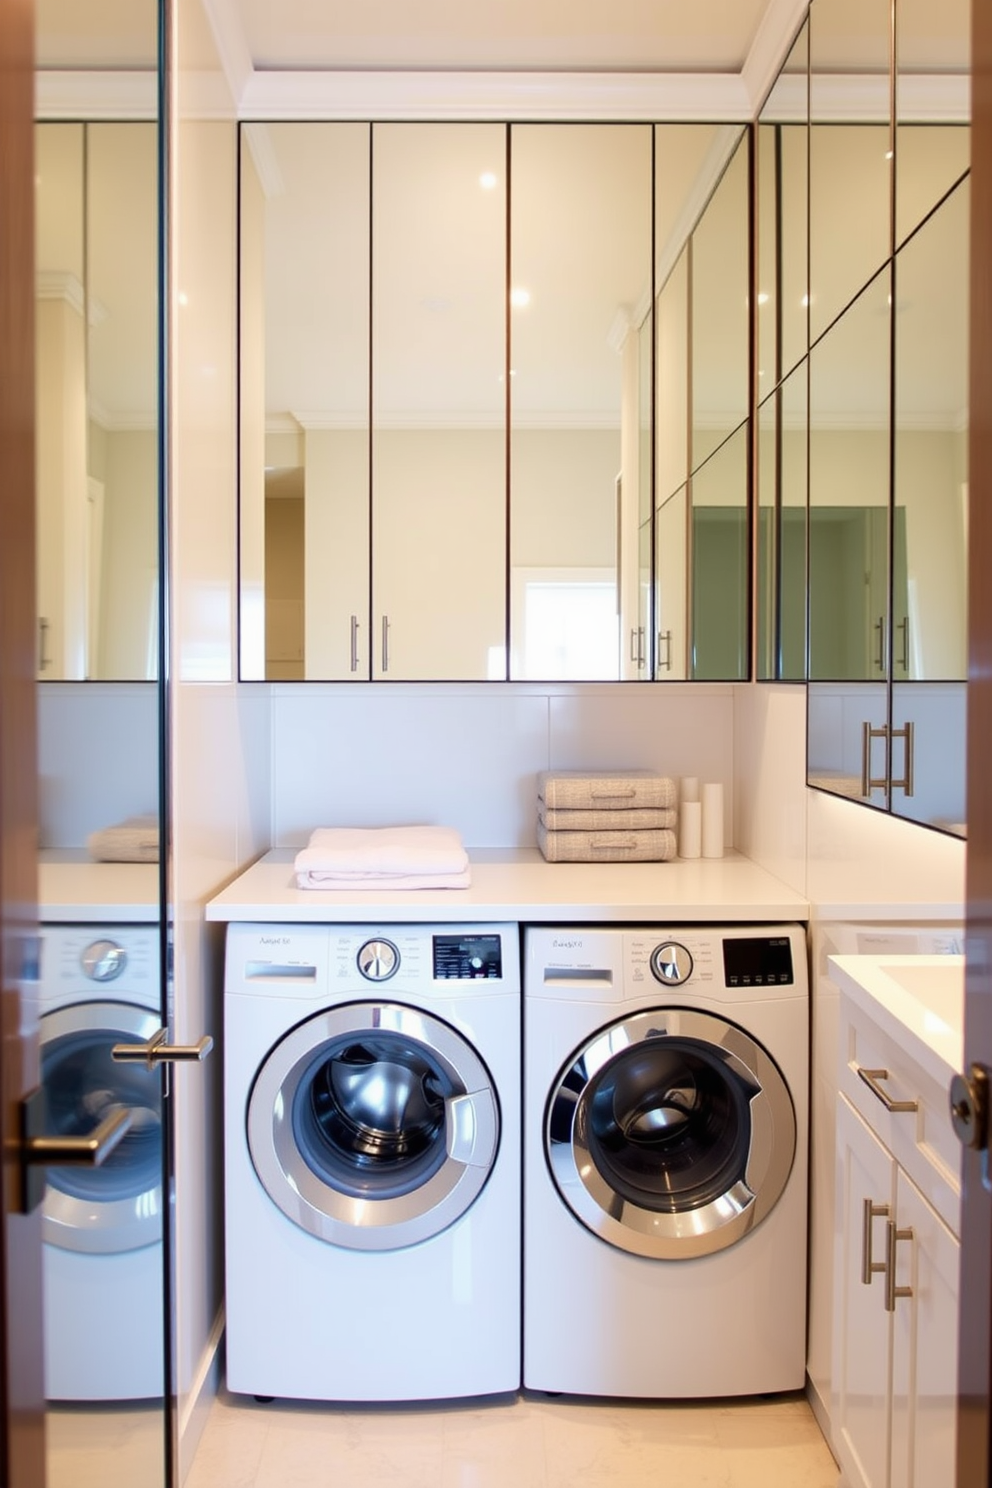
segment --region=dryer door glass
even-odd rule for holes
[[[496,1157],[499,1132],[498,1103],[489,1073],[476,1051],[450,1026],[424,1012],[397,1004],[351,1003],[320,1014],[295,1028],[271,1050],[259,1071],[248,1102],[247,1135],[252,1161],[265,1191],[293,1222],[330,1243],[360,1250],[387,1250],[415,1244],[445,1229],[470,1207],[484,1186]]]
[[[131,1127],[112,1154],[98,1167],[56,1166],[49,1168],[43,1210],[43,1236],[46,1242],[73,1251],[110,1254],[140,1249],[160,1241],[162,1230],[161,1199],[162,1139],[160,1074],[142,1066],[116,1063],[110,1055],[114,1043],[144,1041],[159,1027],[158,1014],[126,1003],[78,1003],[46,1015],[42,1020],[42,1081],[46,1093],[49,1132],[62,1136],[83,1136],[113,1111],[124,1109],[131,1113]]]
[[[786,1185],[795,1152],[796,1126],[794,1110],[784,1079],[768,1053],[737,1027],[711,1015],[677,1008],[646,1012],[611,1026],[578,1051],[560,1076],[548,1108],[546,1139],[549,1164],[563,1199],[587,1227],[620,1249],[656,1258],[688,1258],[722,1249],[741,1239],[770,1211]]]

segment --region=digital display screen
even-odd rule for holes
[[[502,973],[501,956],[501,940],[499,934],[462,936],[454,935],[437,935],[433,937],[433,967],[435,979],[499,979]]]
[[[790,937],[726,938],[723,943],[725,978],[727,987],[754,987],[788,985],[794,982]]]

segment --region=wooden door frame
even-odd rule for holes
[[[974,1061],[992,1065],[992,779],[989,772],[989,753],[992,742],[992,586],[988,583],[992,556],[992,196],[992,9],[987,0],[972,0],[972,120],[970,320],[969,547],[969,676],[968,699],[966,984],[965,1069]],[[983,1184],[982,1155],[968,1150],[964,1163],[961,1260],[957,1488],[986,1488],[991,1466],[989,1392],[992,1363],[992,1196]]]
[[[30,998],[32,967],[37,965],[37,774],[35,697],[34,344],[34,0],[0,0],[0,948],[0,1145],[3,1178],[0,1187],[0,1303],[4,1346],[0,1355],[0,1485],[4,1488],[43,1488],[45,1473],[41,1213],[20,1214],[20,1101],[39,1081],[37,1003]]]

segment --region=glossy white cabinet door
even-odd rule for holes
[[[901,1232],[911,1231],[913,1237],[897,1242],[897,1286],[911,1288],[912,1296],[896,1299],[893,1327],[892,1456],[891,1483],[909,1488],[946,1488],[954,1477],[957,1370],[957,1308],[960,1244],[901,1169],[897,1177],[896,1221]]]
[[[892,1314],[884,1309],[884,1272],[872,1272],[869,1286],[862,1279],[865,1264],[884,1264],[886,1223],[895,1213],[896,1168],[893,1159],[843,1096],[837,1098],[837,1167],[833,1387],[834,1446],[844,1473],[845,1488],[889,1488]],[[869,1225],[865,1220],[867,1203],[874,1208]]]

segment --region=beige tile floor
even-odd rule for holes
[[[839,1473],[805,1399],[801,1395],[733,1401],[678,1403],[621,1403],[531,1394],[444,1405],[343,1407],[279,1401],[264,1405],[222,1392],[212,1408],[184,1488],[459,1488],[731,1488],[836,1488]]]

